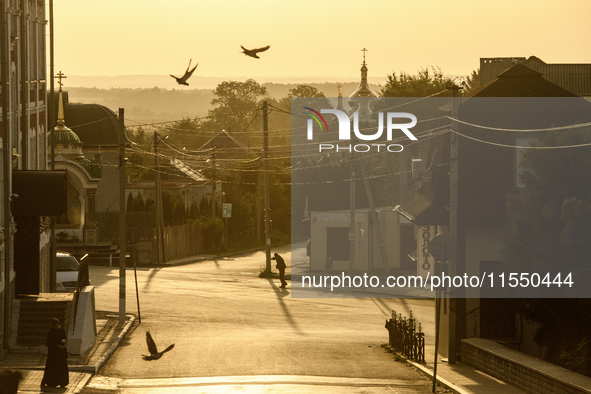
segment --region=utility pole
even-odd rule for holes
[[[265,193],[264,200],[265,235],[266,257],[265,273],[271,273],[271,245],[270,222],[270,189],[269,178],[268,161],[269,157],[268,150],[268,105],[267,101],[263,101],[263,128],[264,136],[263,140],[264,158],[263,157],[264,171]]]
[[[262,164],[259,156],[258,161],[259,161],[258,166],[259,170],[257,176],[257,188],[256,207],[257,225],[256,229],[257,239],[257,244],[261,239],[261,216],[262,206],[261,202],[263,193],[262,190],[262,174],[260,170]]]
[[[155,197],[156,219],[156,225],[157,263],[165,263],[164,237],[164,229],[163,210],[162,203],[161,182],[159,166],[159,158],[158,151],[159,137],[157,132],[154,132],[154,138],[153,142],[154,146],[155,164],[156,171],[155,178]]]
[[[213,150],[211,158],[212,162],[212,213],[211,215],[212,219],[216,219],[216,180],[217,176],[216,172],[215,151],[215,146],[214,148],[214,152]]]
[[[449,276],[454,277],[459,273],[457,248],[458,250],[458,135],[453,131],[457,131],[458,125],[453,119],[458,119],[459,113],[459,91],[461,88],[454,83],[448,89],[452,89],[452,110],[451,114],[452,120],[451,126],[450,145],[450,207],[449,234],[453,239],[451,253],[453,257],[449,260]],[[449,340],[448,363],[453,364],[457,361],[458,343],[458,329],[457,325],[458,311],[458,289],[453,290],[448,291],[449,299]]]
[[[354,160],[354,151],[355,150],[351,149],[351,156],[350,195],[350,220],[349,243],[349,270],[355,270],[355,241],[356,237],[355,230],[355,220],[356,198],[356,189],[355,180],[356,174]],[[331,255],[326,257],[332,257]]]
[[[383,265],[388,271],[390,268],[387,255],[385,247],[384,238],[382,232],[381,227],[378,222],[378,218],[375,207],[373,195],[367,175],[364,162],[360,160],[359,164],[363,180],[370,209],[371,225],[377,237],[379,247]],[[369,244],[369,248],[373,248],[373,245]]]
[[[54,86],[54,35],[53,0],[49,0],[49,32],[50,38],[49,42],[50,56],[49,75],[50,85],[50,92],[48,100],[48,128],[51,132],[52,137],[50,146],[51,158],[51,170],[55,171],[55,109]],[[51,217],[50,234],[50,292],[56,292],[56,249],[55,224],[57,217]],[[7,91],[3,86],[2,91]],[[7,58],[3,55],[3,59]],[[7,124],[5,121],[3,124]]]
[[[126,316],[126,266],[126,253],[127,249],[126,230],[126,213],[125,188],[126,184],[125,163],[125,134],[124,109],[119,107],[119,194],[119,253],[119,267],[120,283],[119,306],[119,323],[124,323]]]

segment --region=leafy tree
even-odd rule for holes
[[[241,132],[245,130],[260,107],[259,99],[263,96],[267,95],[267,89],[252,79],[243,82],[231,81],[225,81],[218,85],[214,91],[215,97],[210,104],[217,106],[208,112],[209,120],[205,123],[204,127],[213,130],[218,130],[225,129],[226,131]]]
[[[199,215],[202,217],[210,217],[211,215],[211,202],[203,196],[199,204]]]
[[[273,173],[270,177],[271,190],[270,197],[272,228],[272,238],[275,242],[286,243],[290,243],[291,227],[291,188],[289,184],[290,179],[286,179],[279,174]]]
[[[153,166],[154,161],[153,157],[148,156],[135,150],[131,150],[126,153],[128,160],[128,165],[126,165],[126,174],[130,180],[135,180],[154,179],[154,173],[148,169]],[[137,145],[134,146],[142,150],[146,150],[151,151],[151,138],[147,133],[145,129],[141,127],[128,129],[128,134],[131,140]]]
[[[197,119],[183,118],[182,120],[171,123],[162,128],[158,133],[162,136],[167,136],[166,143],[160,144],[159,147],[163,153],[170,152],[170,150],[167,145],[173,146],[183,150],[197,150],[211,138],[211,134],[207,133],[203,133],[204,129],[204,123]]]
[[[132,128],[127,130],[132,140],[136,143],[140,145],[147,143],[151,140],[150,139],[146,131],[142,126],[138,126],[137,128]]]
[[[235,249],[246,248],[254,246],[256,242],[257,217],[256,194],[241,184],[241,176],[234,174],[227,179],[223,187],[226,194],[224,198],[224,202],[232,204],[232,217],[227,220],[228,226],[228,246]]]
[[[162,193],[162,207],[163,217],[165,225],[172,225],[174,221],[173,211],[174,209],[174,203],[172,195],[166,192]]]
[[[144,200],[142,194],[138,192],[138,194],[136,198],[134,199],[132,209],[133,211],[140,212],[146,211],[146,208]]]
[[[129,212],[133,211],[133,207],[134,201],[133,193],[130,191],[128,195],[126,207],[126,211]]]
[[[145,201],[145,211],[152,212],[156,211],[155,210],[155,204],[154,197],[151,195],[147,197]]]
[[[322,99],[326,97],[324,93],[320,91],[315,87],[307,85],[300,84],[288,91],[288,96],[281,100],[281,107],[288,111],[291,109],[292,98],[296,97],[303,99],[298,101],[298,106],[312,106],[318,108],[333,108],[333,107],[328,99]],[[312,98],[312,100],[307,101],[305,98]]]
[[[199,211],[198,204],[195,202],[193,202],[190,207],[188,215],[189,219],[194,220],[196,220],[199,216]]]
[[[468,76],[464,78],[463,88],[463,94],[464,96],[468,96],[479,88],[481,84],[480,81],[480,69],[476,69],[478,70],[473,70],[471,74]]]
[[[224,224],[221,218],[218,217],[214,218],[202,218],[200,222],[201,226],[201,230],[203,247],[203,252],[208,253],[218,253],[221,248],[222,237],[224,232]]]
[[[325,94],[314,87],[307,85],[300,84],[293,88],[288,91],[288,97],[325,97]]]
[[[179,197],[174,204],[173,218],[175,223],[181,223],[186,222],[187,218],[187,215],[185,205],[183,201],[182,201]]]
[[[507,266],[531,267],[531,272],[553,272],[559,267],[562,272],[576,271],[572,274],[580,280],[590,278],[588,266],[581,270],[580,263],[589,260],[591,233],[591,183],[585,180],[591,179],[591,147],[580,147],[571,149],[528,150],[523,154],[522,166],[524,170],[521,177],[524,187],[508,201],[509,233],[504,259]],[[542,325],[535,336],[538,342],[547,346],[545,359],[581,373],[591,374],[591,336],[588,328],[591,324],[591,299],[558,299],[528,299],[514,300],[517,309],[529,319]],[[548,146],[575,145],[591,142],[590,133],[579,131],[562,131],[549,134],[540,144]]]
[[[446,86],[452,81],[448,78],[444,77],[440,67],[433,67],[429,68],[420,69],[416,75],[411,75],[402,71],[398,77],[395,72],[387,76],[386,84],[381,91],[382,96],[387,97],[424,97],[432,95],[439,92],[443,92],[440,96],[452,95],[446,90]]]

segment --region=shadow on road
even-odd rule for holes
[[[45,392],[52,393],[65,393],[68,391],[68,387],[58,387],[42,386],[44,387],[40,388],[40,392],[45,393]]]
[[[210,260],[211,261],[215,264],[216,268],[220,269],[221,268],[220,263],[220,261],[228,262],[233,261],[237,260],[236,259],[232,257],[221,257],[217,256]]]
[[[380,298],[371,298],[372,301],[385,316],[391,316],[392,311],[391,306],[387,304],[385,300]],[[408,315],[410,311],[410,309],[406,300],[404,299],[397,299],[398,302],[403,305],[403,310],[397,310],[397,313],[401,313],[401,312],[406,315]],[[396,308],[400,309],[399,307]]]
[[[267,278],[269,283],[275,292],[285,315],[289,323],[295,330],[297,332],[301,335],[306,335],[298,326],[290,312],[285,302],[284,297],[288,296],[291,293],[287,289],[278,287],[272,278]]]
[[[153,279],[161,269],[160,267],[156,267],[158,268],[153,268],[153,269],[148,277],[146,284],[144,287],[144,290],[148,290]]]

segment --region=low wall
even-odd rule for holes
[[[552,394],[568,394],[591,393],[591,378],[576,373],[555,365],[506,347],[490,340],[478,338],[462,339],[462,362],[472,366],[490,375],[506,382],[529,393]]]

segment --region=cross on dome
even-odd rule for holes
[[[56,76],[54,77],[58,79],[59,89],[61,92],[63,84],[62,79],[64,79],[68,77],[60,71],[62,70],[60,70]]]

